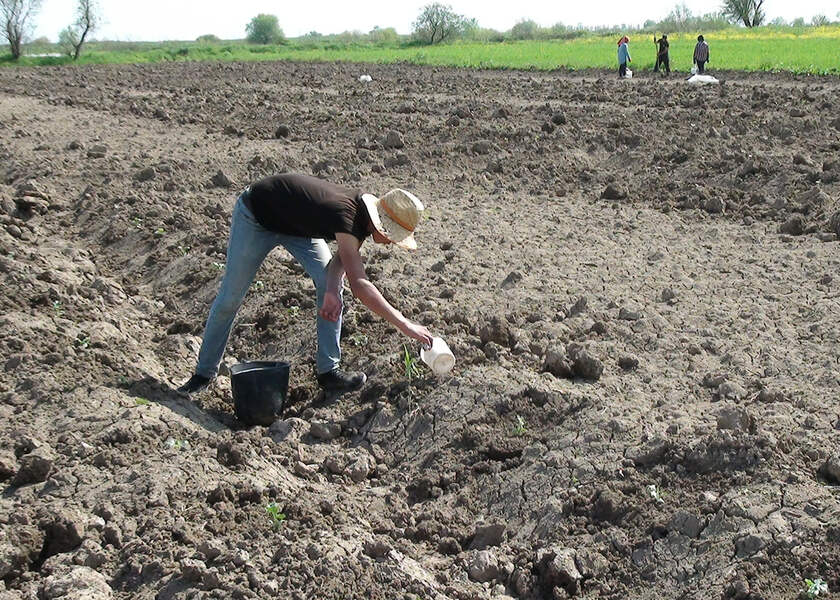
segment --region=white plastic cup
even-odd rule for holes
[[[453,354],[446,342],[441,337],[434,337],[432,345],[429,349],[422,348],[420,354],[423,361],[432,371],[436,376],[441,376],[447,373],[453,369],[455,364],[455,359]]]

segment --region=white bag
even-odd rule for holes
[[[692,66],[691,70],[691,74],[693,75],[697,74],[698,70],[697,66],[696,64]]]
[[[626,71],[626,72],[625,78],[629,78],[628,79],[633,77],[633,72],[632,70],[628,68]]]

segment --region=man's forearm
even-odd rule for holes
[[[403,314],[395,308],[384,298],[379,290],[369,280],[360,280],[351,286],[354,296],[362,302],[369,309],[402,331],[407,321]]]
[[[327,282],[326,289],[327,293],[332,293],[339,294],[342,288],[344,275],[344,268],[339,255],[335,254],[332,258],[327,268]]]

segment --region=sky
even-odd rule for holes
[[[313,31],[325,34],[356,30],[366,32],[376,27],[393,27],[401,34],[411,33],[413,22],[423,7],[433,0],[310,0],[304,1],[252,0],[98,0],[104,23],[94,35],[96,39],[131,41],[191,40],[205,34],[213,34],[223,39],[240,39],[245,37],[245,25],[259,13],[276,14],[287,37],[295,37]],[[477,20],[480,26],[505,31],[521,19],[531,19],[546,27],[561,22],[567,25],[640,25],[648,19],[661,20],[675,7],[677,0],[591,0],[583,2],[575,0],[492,2],[485,0],[442,0],[458,13]],[[766,0],[765,5],[769,21],[779,16],[788,21],[798,17],[809,19],[818,13],[837,20],[840,7],[838,0]],[[43,0],[41,11],[34,20],[35,37],[45,36],[55,41],[63,28],[72,22],[76,0]],[[716,0],[684,0],[694,15],[717,11],[722,2]]]

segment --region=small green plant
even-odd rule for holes
[[[225,269],[225,265],[224,263],[216,262],[215,261],[211,263],[211,266],[215,269],[219,271],[223,271]]]
[[[652,498],[658,503],[664,503],[664,500],[661,495],[657,488],[655,484],[651,484],[646,487],[648,495]]]
[[[296,318],[298,315],[300,311],[300,307],[296,305],[295,305],[288,307],[287,312],[290,316],[292,318]]]
[[[136,398],[135,401],[136,405],[142,406],[146,406],[150,404],[149,400],[145,398]]]
[[[188,246],[179,245],[177,248],[181,255],[182,256],[186,256],[189,252],[191,248]]]
[[[410,385],[413,378],[418,377],[420,374],[419,368],[416,357],[411,356],[406,345],[404,343],[404,353],[403,357],[404,375]]]
[[[275,531],[279,529],[286,518],[286,515],[281,510],[280,506],[276,502],[272,502],[265,506],[265,510],[272,524],[272,526]]]
[[[521,436],[526,432],[526,423],[523,417],[517,414],[516,419],[516,424],[513,430],[514,435]]]
[[[252,285],[252,289],[256,291],[262,291],[265,289],[265,285],[264,281],[260,280],[256,280]]]
[[[154,231],[154,235],[159,237],[164,235],[166,232],[164,228],[163,227],[159,227]]]
[[[358,347],[362,346],[367,345],[368,341],[368,337],[366,335],[359,333],[355,333],[350,336],[349,340],[354,346]]]
[[[811,600],[820,596],[828,594],[828,584],[820,578],[814,580],[808,579],[804,579],[805,588],[802,592],[801,596],[810,600]]]
[[[62,304],[60,300],[55,300],[52,304],[53,311],[56,318],[61,318],[64,314],[64,309]]]
[[[132,222],[135,228],[139,230],[143,228],[143,222],[141,218],[137,217],[136,217],[132,219]]]
[[[190,450],[190,445],[189,440],[177,439],[170,437],[165,440],[164,445],[168,448],[176,450]]]
[[[79,348],[86,349],[90,347],[91,341],[89,335],[80,334],[76,340],[76,346]]]

